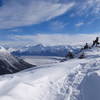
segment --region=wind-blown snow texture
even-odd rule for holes
[[[10,75],[1,76],[0,79],[0,100],[100,100],[100,48],[96,48],[92,49],[85,51],[86,58],[82,59],[78,59],[78,58],[67,61],[61,63],[49,64],[45,66],[41,67],[34,68],[28,69],[22,72],[16,74]]]

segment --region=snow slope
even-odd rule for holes
[[[50,64],[46,65],[46,66],[28,69],[18,73],[17,74],[0,76],[0,100],[100,100],[100,56],[99,58],[100,52],[100,48],[95,48],[93,49],[85,51],[86,57],[85,59],[74,59],[64,62],[60,63]]]

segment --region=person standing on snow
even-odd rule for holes
[[[94,46],[98,46],[96,45],[100,44],[99,41],[99,37],[96,37],[96,40],[93,41],[92,47]]]
[[[96,41],[96,47],[99,43],[99,37],[96,37],[95,43]]]
[[[84,49],[88,49],[89,47],[87,42],[84,47]]]

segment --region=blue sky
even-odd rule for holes
[[[8,45],[6,43],[13,44],[12,41],[14,41],[18,44],[21,44],[17,42],[26,43],[24,42],[30,43],[26,41],[30,41],[30,38],[26,38],[29,37],[30,35],[30,37],[34,35],[35,36],[39,34],[43,34],[52,35],[56,34],[65,35],[86,34],[99,34],[100,30],[100,0],[0,0],[0,39],[1,43]],[[25,38],[23,42],[22,40],[22,37]],[[33,37],[33,39],[31,38],[32,41],[35,38]],[[37,42],[35,41],[33,41],[33,42]]]

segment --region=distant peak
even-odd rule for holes
[[[38,44],[35,46],[43,47],[43,45],[42,44]]]
[[[7,52],[7,50],[2,46],[0,46],[0,52]]]

